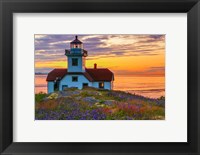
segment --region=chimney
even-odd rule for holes
[[[97,69],[97,64],[95,62],[94,67],[94,69]]]

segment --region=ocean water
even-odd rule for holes
[[[114,85],[114,90],[119,90],[128,92],[134,94],[134,93],[140,95],[147,97],[155,98],[159,98],[161,96],[165,96],[165,77],[142,77],[124,76],[115,76]],[[43,92],[47,93],[47,87],[46,76],[48,75],[35,75],[35,91],[36,93]]]

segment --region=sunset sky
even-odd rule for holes
[[[133,34],[125,35],[120,35],[116,34],[112,35],[82,35],[76,34],[72,35],[41,35],[37,34],[39,35],[35,35],[35,72],[47,73],[55,68],[67,68],[67,57],[63,54],[65,53],[65,49],[69,49],[70,42],[74,40],[75,35],[78,35],[78,39],[83,42],[84,49],[88,51],[88,56],[86,59],[86,67],[91,69],[96,62],[98,67],[109,68],[115,75],[138,76],[164,76],[165,72],[165,35],[131,35]]]

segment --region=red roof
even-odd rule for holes
[[[51,71],[48,75],[46,80],[49,81],[53,81],[57,79],[61,79],[66,75],[74,74],[77,75],[81,75],[81,74],[85,76],[88,80],[92,82],[97,81],[110,81],[114,80],[114,75],[109,69],[105,68],[89,69],[90,68],[86,69],[86,72],[67,72],[67,69],[55,69]]]
[[[86,72],[92,77],[94,81],[110,81],[114,80],[114,75],[109,69],[105,68],[97,68],[95,69],[91,68],[91,69],[89,68],[85,70],[87,71]]]
[[[58,78],[62,79],[67,73],[67,69],[56,69],[52,70],[49,74],[48,72],[48,75],[46,80],[49,81],[53,81],[57,79]]]

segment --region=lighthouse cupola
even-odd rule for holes
[[[75,40],[73,40],[70,44],[70,48],[73,49],[83,49],[83,44],[78,38],[78,36],[75,36]]]

